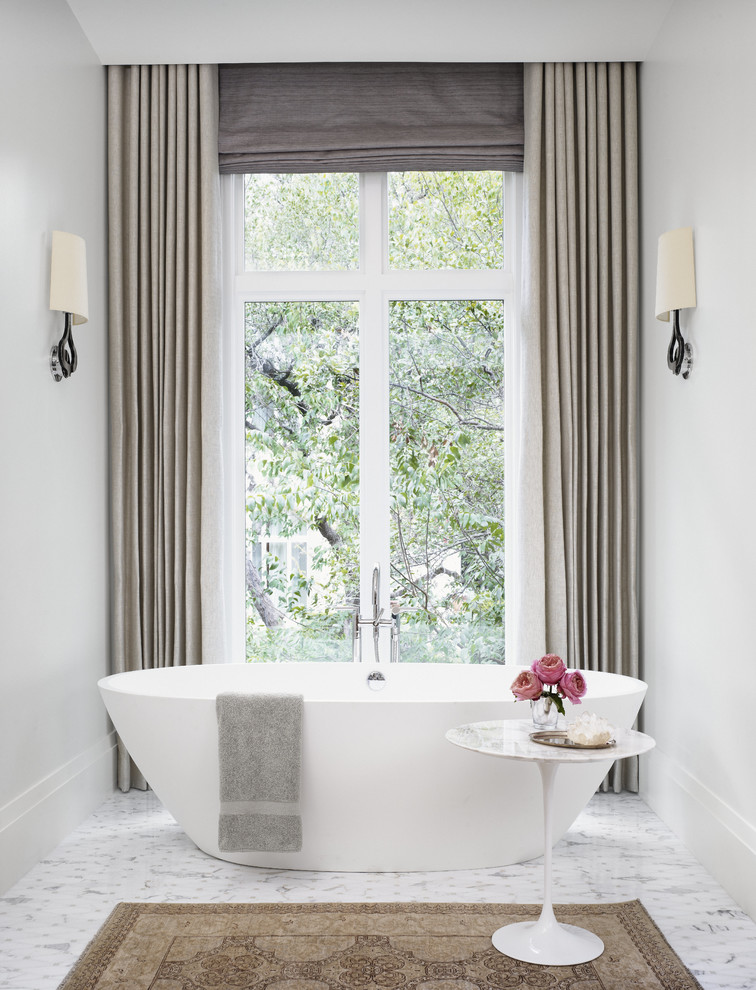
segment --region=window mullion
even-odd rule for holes
[[[338,299],[345,300],[356,300],[365,288],[365,281],[359,273],[313,273],[266,272],[262,273],[246,273],[236,277],[236,291],[244,298],[250,300],[306,300],[310,301]]]
[[[382,282],[385,264],[386,175],[379,173],[362,173],[361,178],[361,266],[365,281],[365,291],[360,309],[361,356],[360,361],[360,476],[361,613],[366,616],[370,611],[372,572],[376,562],[381,566],[381,607],[386,618],[390,613],[389,534],[389,455],[388,304],[384,294]],[[384,659],[388,659],[389,637],[385,636],[381,645]]]
[[[504,299],[514,291],[513,273],[499,270],[455,270],[437,271],[426,270],[422,271],[391,271],[382,277],[384,293],[389,299]]]

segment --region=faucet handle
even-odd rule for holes
[[[395,618],[402,614],[408,615],[426,612],[428,610],[420,606],[406,606],[398,601],[391,601],[391,609],[392,617]]]

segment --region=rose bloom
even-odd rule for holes
[[[519,673],[511,686],[511,690],[518,700],[532,700],[540,697],[543,689],[543,683],[535,673],[531,670],[527,670]]]
[[[562,659],[558,656],[554,654],[548,654],[533,663],[531,668],[541,681],[550,685],[558,683],[565,672],[566,667]]]
[[[584,696],[587,690],[587,686],[581,671],[577,670],[567,670],[563,676],[559,684],[559,692],[571,702],[574,704],[581,704],[580,698]]]

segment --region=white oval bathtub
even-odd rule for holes
[[[447,743],[445,731],[464,723],[530,716],[527,702],[514,702],[509,686],[521,667],[497,665],[408,664],[382,665],[386,687],[374,693],[366,681],[375,665],[344,663],[275,664],[225,664],[167,668],[117,674],[102,679],[98,685],[117,732],[157,796],[200,849],[217,858],[245,865],[331,871],[399,871],[464,869],[511,864],[539,856],[543,850],[540,776],[535,766],[501,759],[487,759]],[[215,698],[220,691],[286,691],[305,695],[301,786],[302,848],[298,853],[220,853],[218,847],[219,779]],[[619,727],[631,727],[647,689],[641,680],[588,671],[583,709],[594,711]],[[566,831],[598,787],[611,763],[576,766],[556,777],[554,840]]]

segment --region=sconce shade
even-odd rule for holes
[[[692,307],[696,306],[695,274],[694,265],[693,235],[691,226],[665,232],[659,238],[658,249],[655,315],[658,320],[669,321],[671,311]]]
[[[86,246],[83,237],[59,231],[52,231],[52,240],[50,292],[50,309],[72,314],[72,324],[82,324],[88,322],[88,303],[86,257]]]

